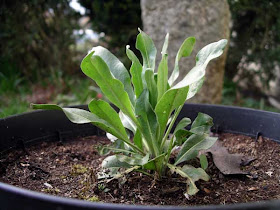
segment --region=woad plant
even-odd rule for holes
[[[194,96],[202,86],[205,76],[205,70],[208,63],[222,54],[227,43],[224,39],[210,44],[201,49],[196,56],[196,64],[182,80],[176,83],[179,75],[179,60],[190,55],[195,45],[195,37],[190,37],[185,40],[178,51],[172,73],[168,79],[168,56],[167,51],[169,34],[167,34],[161,52],[162,58],[156,71],[155,63],[157,51],[151,38],[145,33],[139,29],[139,33],[136,42],[136,47],[142,55],[142,63],[127,45],[126,54],[132,63],[129,72],[125,67],[115,56],[102,46],[94,47],[82,61],[81,68],[84,74],[94,80],[108,100],[117,107],[118,112],[107,101],[94,99],[88,104],[89,111],[75,108],[63,108],[59,106],[50,104],[31,104],[34,109],[47,109],[62,110],[72,123],[91,123],[106,132],[112,143],[99,149],[101,154],[111,154],[102,162],[102,167],[106,169],[106,173],[100,173],[99,178],[115,179],[135,170],[154,176],[157,180],[174,173],[186,178],[187,186],[186,197],[196,194],[199,190],[194,183],[200,179],[208,181],[209,177],[205,171],[208,164],[206,156],[198,151],[210,148],[215,142],[217,138],[208,136],[213,122],[212,118],[200,112],[193,122],[188,118],[184,118],[174,127],[176,119],[186,101]],[[201,168],[196,168],[188,164],[188,161],[195,158],[200,158]],[[172,134],[170,130],[175,127]],[[175,150],[180,151],[173,154]]]

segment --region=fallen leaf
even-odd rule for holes
[[[246,171],[240,170],[240,166],[248,165],[250,163],[255,159],[251,157],[247,157],[243,155],[239,154],[230,154],[227,149],[228,148],[224,147],[220,141],[216,141],[216,143],[209,149],[203,152],[208,152],[212,154],[213,160],[217,168],[225,175],[238,175],[243,174],[245,175],[250,174]]]

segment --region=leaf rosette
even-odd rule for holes
[[[136,47],[140,52],[142,57],[141,62],[128,45],[125,52],[132,63],[129,72],[118,58],[113,55],[110,51],[101,46],[93,48],[82,61],[81,66],[83,73],[96,82],[102,92],[110,103],[103,100],[94,99],[88,104],[89,111],[75,108],[64,108],[57,105],[47,104],[32,104],[33,109],[47,109],[62,110],[72,123],[91,123],[105,131],[112,144],[99,148],[100,154],[110,154],[102,163],[102,168],[108,168],[110,172],[110,178],[118,178],[136,169],[145,174],[149,173],[159,178],[168,175],[167,170],[186,178],[187,188],[186,196],[193,195],[199,191],[194,182],[200,180],[208,181],[209,177],[205,171],[208,164],[206,155],[199,155],[199,151],[209,149],[217,139],[208,135],[213,124],[213,119],[207,114],[199,113],[193,122],[188,118],[184,118],[175,126],[177,118],[186,100],[194,97],[201,87],[205,78],[205,72],[208,63],[222,54],[227,43],[224,39],[210,44],[201,49],[196,56],[196,64],[181,81],[176,82],[180,74],[179,65],[180,59],[190,56],[195,44],[195,37],[190,37],[185,40],[179,49],[175,61],[174,69],[168,79],[168,42],[169,34],[167,34],[161,52],[162,57],[156,72],[156,57],[157,51],[151,38],[145,33],[139,29],[139,33],[136,42]],[[193,158],[200,158],[201,168],[195,168],[187,163]],[[172,151],[176,148],[180,148],[173,164],[169,163]],[[173,127],[175,132],[170,134]],[[111,104],[118,108],[113,108]]]

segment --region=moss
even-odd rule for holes
[[[54,194],[52,193],[57,194],[61,191],[57,188],[45,188],[41,190],[42,192]]]
[[[89,197],[89,198],[85,200],[89,201],[94,202],[99,202],[99,198],[96,196],[91,196],[93,197]]]
[[[71,170],[70,174],[71,172],[71,175],[75,176],[80,175],[87,173],[89,169],[86,167],[80,164],[76,164],[72,166]]]

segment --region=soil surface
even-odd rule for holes
[[[209,166],[206,172],[212,177],[209,182],[200,181],[196,183],[200,191],[194,196],[192,196],[188,199],[183,195],[186,189],[185,179],[181,179],[175,175],[169,178],[165,177],[160,181],[155,181],[152,177],[136,172],[131,173],[120,180],[113,180],[107,184],[98,182],[96,175],[100,169],[100,165],[104,157],[97,154],[96,146],[102,144],[106,144],[110,141],[103,137],[94,136],[74,139],[64,143],[52,142],[31,146],[24,151],[20,150],[15,151],[7,155],[5,159],[0,160],[0,181],[6,183],[16,186],[50,194],[55,195],[87,200],[95,202],[103,202],[148,205],[196,205],[225,204],[276,199],[280,199],[280,145],[275,142],[269,140],[261,137],[257,141],[250,137],[240,135],[226,134],[220,134],[219,139],[223,145],[227,147],[230,153],[236,153],[243,154],[257,159],[242,169],[249,171],[249,175],[224,176],[216,167],[213,162],[211,155],[208,155]],[[200,164],[195,159],[194,164]]]

